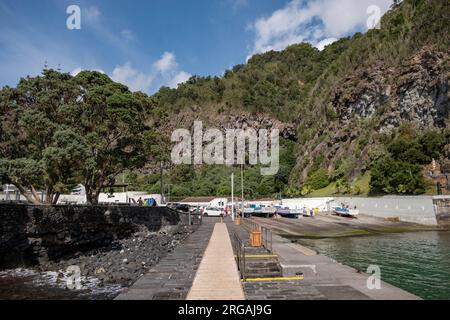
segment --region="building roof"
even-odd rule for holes
[[[212,196],[205,197],[207,196],[203,197],[188,197],[178,202],[183,203],[208,203],[216,199],[226,199],[230,200],[232,199],[228,197]],[[235,198],[236,200],[238,199],[236,198]]]

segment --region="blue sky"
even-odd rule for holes
[[[274,49],[280,50],[293,43],[307,41],[320,48],[340,37],[367,30],[367,20],[384,13],[389,7],[391,0],[127,0],[66,1],[62,0],[0,0],[0,87],[6,85],[15,86],[21,77],[39,74],[47,61],[48,66],[76,74],[79,70],[90,69],[105,72],[115,80],[128,85],[130,89],[153,93],[163,85],[174,87],[194,75],[222,75],[224,71],[237,64],[244,63],[250,55]],[[66,26],[67,15],[66,10],[69,5],[78,5],[81,10],[81,30],[69,30]]]

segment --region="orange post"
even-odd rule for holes
[[[250,243],[252,247],[261,247],[262,245],[262,235],[261,231],[252,231],[250,234]]]

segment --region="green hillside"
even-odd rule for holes
[[[169,162],[171,133],[178,128],[191,129],[195,120],[202,120],[206,126],[222,129],[248,127],[256,129],[281,129],[280,171],[275,176],[261,177],[258,166],[244,165],[244,194],[248,197],[350,194],[356,195],[379,194],[417,194],[430,193],[433,187],[422,172],[435,158],[442,166],[450,168],[450,128],[448,120],[450,105],[450,0],[405,0],[391,8],[382,19],[380,28],[339,40],[321,51],[306,43],[292,45],[282,51],[254,55],[248,62],[226,71],[223,77],[194,77],[174,89],[163,87],[153,96],[133,92],[98,72],[83,72],[75,77],[52,70],[44,70],[42,76],[22,79],[17,87],[0,89],[0,110],[4,116],[0,128],[0,178],[2,183],[15,183],[26,189],[45,188],[52,195],[47,202],[55,202],[61,192],[67,192],[76,182],[89,186],[90,198],[95,199],[104,184],[111,185],[121,173],[132,189],[159,192],[159,162],[165,162],[165,187],[172,196],[211,195],[228,195],[230,191],[230,173],[237,174],[236,192],[240,193],[240,167],[210,166],[174,166]]]
[[[420,173],[421,166],[430,162],[432,158],[443,159],[448,157],[445,151],[450,138],[446,129],[449,106],[448,94],[450,31],[450,5],[448,1],[408,0],[396,5],[382,18],[380,30],[374,30],[337,41],[321,52],[307,43],[293,45],[280,52],[273,51],[253,56],[246,65],[239,65],[226,72],[224,78],[194,77],[177,89],[162,88],[155,96],[159,107],[170,117],[175,113],[194,107],[200,114],[195,118],[202,119],[202,111],[208,114],[208,119],[213,119],[214,115],[244,112],[268,115],[286,123],[295,123],[296,137],[290,139],[295,141],[295,166],[290,170],[289,183],[271,193],[283,192],[288,195],[302,195],[327,187],[336,191],[335,184],[344,185],[340,189],[352,192],[349,187],[369,174],[364,173],[376,168],[369,189],[376,193],[423,193],[427,186]],[[398,159],[396,155],[389,152],[390,142],[394,140],[421,141],[425,144],[423,136],[437,134],[439,142],[432,153],[427,145],[419,146],[421,160],[407,156]],[[389,172],[382,169],[384,163],[399,167],[400,173]],[[413,134],[397,131],[402,126],[417,128]],[[407,180],[401,171],[416,172],[415,178]],[[414,90],[419,91],[425,99],[414,99]],[[376,182],[377,174],[381,180],[384,174],[390,182]],[[369,193],[368,178],[362,188],[364,193]],[[209,178],[199,185],[212,185]],[[211,187],[210,195],[218,191]],[[408,155],[418,150],[405,151]],[[409,95],[401,95],[406,90]],[[393,173],[401,177],[391,177]]]

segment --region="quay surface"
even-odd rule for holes
[[[231,246],[230,232],[237,232],[247,243],[249,235],[244,226],[236,226],[230,221],[222,225],[216,218],[206,218],[201,226],[179,247],[163,259],[148,273],[142,277],[130,288],[117,297],[118,300],[168,300],[203,299],[210,300],[219,299],[278,300],[415,300],[420,298],[403,290],[381,281],[381,288],[370,290],[367,285],[369,274],[361,273],[350,267],[342,265],[327,257],[294,243],[287,239],[273,234],[273,254],[277,256],[284,279],[239,282],[237,269]],[[304,274],[304,280],[292,280],[299,274]],[[293,220],[286,220],[288,224]],[[254,221],[260,222],[261,218]],[[266,226],[270,227],[270,222]]]
[[[321,213],[313,218],[305,217],[302,219],[270,219],[253,217],[252,220],[261,225],[269,228],[279,235],[292,240],[301,238],[305,239],[326,238],[334,238],[354,236],[376,235],[379,234],[408,232],[425,231],[433,231],[439,228],[435,226],[429,226],[400,221],[391,221],[386,219],[360,214],[357,219],[347,218],[324,213]]]
[[[237,266],[235,262],[233,250],[226,223],[217,223],[214,228],[210,241],[200,265],[190,291],[186,300],[246,300],[243,291]]]
[[[289,300],[298,298],[303,299],[348,300],[421,300],[417,296],[382,281],[380,289],[369,289],[367,285],[369,274],[361,273],[354,269],[348,266],[340,264],[328,257],[313,252],[309,249],[297,244],[293,243],[286,239],[279,236],[273,235],[273,252],[278,255],[283,272],[283,276],[288,277],[296,274],[300,272],[304,275],[304,280],[299,282],[286,281],[282,282],[256,283],[245,283],[245,290],[248,299],[253,300],[267,299],[272,300],[285,299]]]

